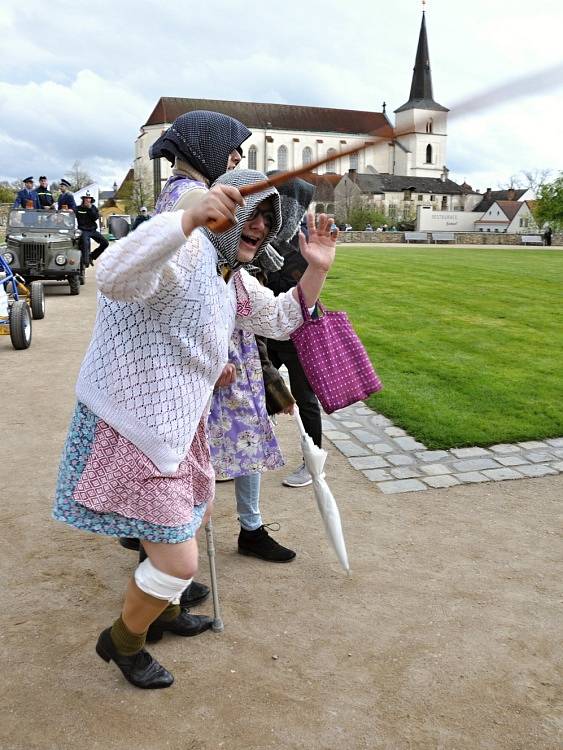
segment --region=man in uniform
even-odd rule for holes
[[[139,225],[146,221],[150,219],[147,208],[146,207],[142,207],[134,222],[132,226],[131,231],[135,230]]]
[[[53,196],[50,190],[49,190],[47,178],[46,176],[39,176],[39,187],[36,192],[38,196],[41,208],[50,210],[54,208],[55,204]]]
[[[28,177],[23,180],[24,186],[17,194],[12,208],[23,208],[40,209],[41,207],[37,193],[33,188],[33,177]]]
[[[76,205],[75,200],[73,194],[68,190],[71,186],[70,182],[63,178],[60,182],[60,188],[61,192],[58,199],[58,210],[76,210]]]
[[[81,231],[80,245],[82,254],[83,268],[87,268],[108,247],[109,243],[98,230],[97,221],[99,217],[98,209],[93,204],[95,199],[91,196],[83,195],[81,201],[81,205],[75,209],[78,227]],[[94,239],[99,245],[93,253],[90,253],[90,239]]]

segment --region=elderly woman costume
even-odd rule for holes
[[[127,680],[140,688],[162,688],[171,685],[174,677],[143,648],[146,640],[158,641],[165,630],[186,636],[180,606],[171,604],[189,585],[198,566],[195,534],[214,495],[214,477],[204,430],[208,404],[215,383],[227,359],[229,338],[235,326],[269,337],[287,338],[303,321],[295,289],[276,298],[240,266],[257,258],[281,227],[279,194],[272,188],[243,200],[235,187],[262,179],[264,175],[248,170],[226,174],[192,209],[159,214],[107,250],[97,266],[98,308],[92,339],[81,367],[76,390],[78,401],[62,456],[53,516],[77,528],[107,535],[139,537],[149,557],[138,566],[128,586],[121,616],[101,633],[95,648],[100,657],[117,665]],[[309,244],[303,248],[310,262],[300,285],[308,306],[315,303],[335,255],[329,219],[322,215],[316,228],[311,218]],[[227,219],[233,226],[218,235],[202,226]],[[236,269],[226,281],[220,270],[225,266]]]

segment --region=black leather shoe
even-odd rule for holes
[[[266,561],[280,563],[290,562],[297,556],[294,551],[284,547],[274,540],[268,533],[268,532],[263,524],[258,529],[250,531],[241,527],[238,542],[238,552],[243,555],[253,556]]]
[[[161,640],[165,631],[167,631],[183,637],[189,637],[197,635],[212,627],[213,619],[207,616],[191,615],[187,609],[183,608],[180,613],[174,620],[164,621],[158,619],[149,626],[146,640],[149,642],[155,642]]]
[[[118,540],[120,545],[125,548],[131,550],[135,551],[139,551],[140,547],[140,543],[139,539],[135,538],[119,538]]]
[[[124,676],[131,684],[144,689],[159,689],[168,687],[174,683],[174,676],[169,672],[144,649],[131,656],[119,654],[115,648],[110,633],[112,628],[108,628],[100,634],[96,647],[96,651],[101,658],[108,663],[113,660]]]
[[[210,593],[209,587],[202,583],[195,581],[193,581],[183,592],[180,599],[180,606],[190,608],[199,605],[207,599]]]

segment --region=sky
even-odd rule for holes
[[[287,0],[255,6],[246,0],[121,0],[80,2],[29,0],[0,6],[2,61],[0,68],[0,180],[43,174],[55,182],[77,161],[104,189],[121,182],[134,158],[133,143],[161,95],[293,104],[379,111],[384,100],[389,114],[408,99],[423,6],[420,0]],[[563,4],[558,0],[474,0],[470,3],[455,3],[450,0],[426,0],[426,16],[435,100],[450,109],[447,162],[452,180],[469,182],[475,189],[499,188],[523,170],[550,169],[554,177],[563,169],[563,50],[561,43]],[[556,72],[515,88],[525,95],[465,116],[456,115],[455,104],[508,82],[556,67]]]

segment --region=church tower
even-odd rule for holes
[[[422,177],[441,177],[446,161],[447,117],[448,109],[434,101],[425,16],[423,9],[422,19],[409,99],[405,104],[395,110],[396,120],[396,129],[399,134],[394,145],[394,173]]]

